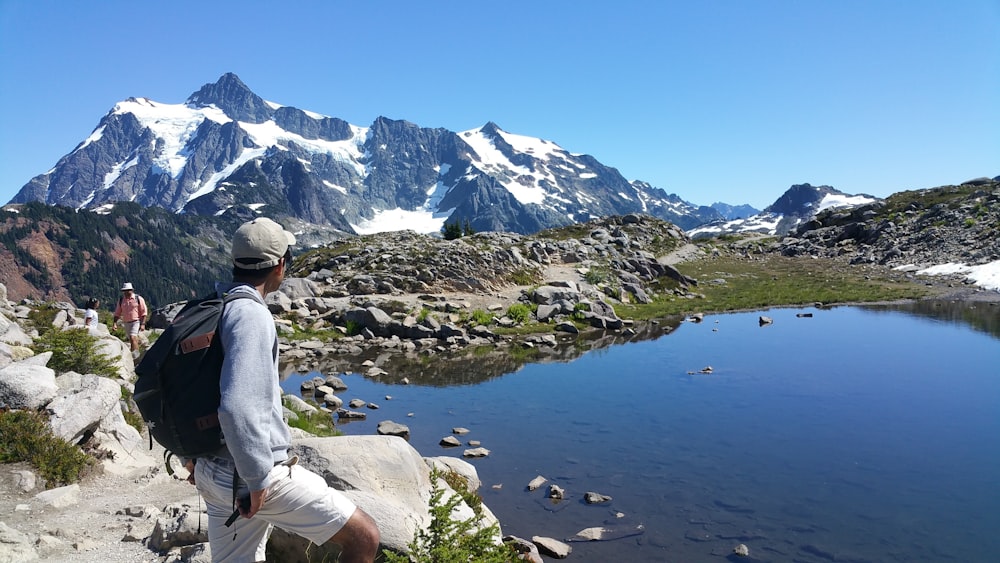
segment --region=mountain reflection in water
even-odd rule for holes
[[[595,331],[578,335],[560,334],[554,346],[536,344],[526,347],[516,342],[501,347],[493,346],[471,347],[453,351],[437,351],[430,353],[423,351],[404,352],[400,350],[370,350],[358,355],[324,356],[305,366],[285,364],[282,371],[284,379],[298,373],[313,371],[328,374],[363,372],[362,364],[368,360],[389,374],[378,378],[381,382],[391,386],[401,384],[404,376],[410,385],[424,385],[440,387],[477,384],[520,370],[524,365],[574,361],[584,354],[622,344],[654,340],[675,330],[684,320],[679,316],[652,322],[637,323],[630,331],[607,332]]]

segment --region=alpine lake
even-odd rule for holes
[[[793,308],[705,316],[701,322],[670,319],[635,327],[636,334],[608,333],[572,338],[549,350],[522,358],[486,352],[443,362],[431,357],[400,362],[391,351],[368,357],[390,374],[373,379],[351,372],[303,373],[287,368],[282,387],[295,394],[304,378],[336,373],[350,388],[338,396],[377,404],[365,420],[336,423],[343,434],[374,434],[379,421],[390,420],[409,426],[409,442],[424,456],[462,456],[469,440],[478,440],[491,454],[471,459],[484,485],[477,491],[501,522],[503,534],[552,537],[564,541],[586,528],[603,527],[606,540],[573,542],[568,560],[593,562],[734,561],[996,561],[1000,553],[1000,307],[998,303],[922,301],[889,305]],[[457,426],[471,430],[454,449],[438,445]],[[612,497],[607,503],[587,504],[583,495],[591,491]],[[564,500],[548,499],[549,483],[565,489]],[[548,482],[531,491],[527,484],[540,474]],[[748,558],[732,553],[740,543],[750,548]],[[774,320],[761,327],[761,314]]]

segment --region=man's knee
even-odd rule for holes
[[[359,507],[341,530],[329,540],[346,548],[350,548],[373,554],[377,553],[380,542],[380,533],[374,520]]]

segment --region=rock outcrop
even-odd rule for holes
[[[776,245],[775,250],[789,256],[842,257],[854,264],[877,264],[891,267],[936,265],[959,261],[968,264],[980,264],[1000,259],[1000,180],[985,178],[960,185],[897,193],[882,201],[847,209],[825,211],[802,225]]]

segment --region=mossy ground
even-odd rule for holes
[[[737,254],[722,254],[676,265],[679,272],[698,280],[698,286],[691,289],[700,296],[691,298],[662,294],[650,304],[640,305],[623,304],[615,307],[621,318],[649,319],[700,312],[720,312],[794,305],[876,302],[926,297],[930,292],[925,285],[885,268],[854,266],[829,260],[804,257],[789,257],[773,254],[761,254],[748,257]]]

